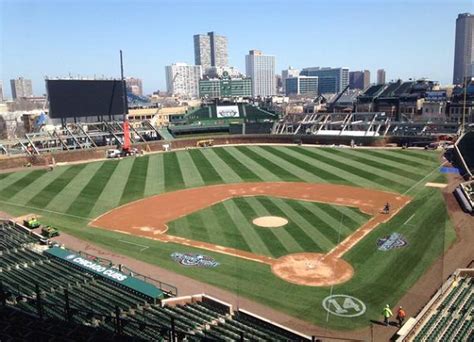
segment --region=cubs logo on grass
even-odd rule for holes
[[[175,261],[179,263],[184,266],[193,266],[197,267],[210,268],[218,266],[220,264],[213,258],[205,255],[188,253],[183,253],[175,252],[171,254],[171,258]]]
[[[401,234],[397,233],[391,233],[393,234],[378,239],[377,242],[378,250],[382,251],[386,251],[399,248],[405,247],[408,243],[407,241]]]

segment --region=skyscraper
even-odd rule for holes
[[[252,90],[253,96],[270,96],[276,94],[275,61],[275,56],[265,55],[260,50],[250,50],[248,55],[246,55],[246,75],[252,79]]]
[[[386,73],[384,69],[380,69],[378,70],[377,71],[377,84],[385,84],[386,82]]]
[[[474,76],[474,15],[469,13],[458,14],[456,22],[455,51],[454,61],[453,84],[459,84],[463,83],[465,77]]]
[[[3,83],[0,79],[0,102],[4,101],[4,96],[3,87]]]
[[[175,95],[191,97],[199,97],[199,81],[202,75],[201,66],[197,65],[188,65],[185,63],[176,63],[165,67],[167,87],[167,90],[170,94]]]
[[[19,77],[18,79],[14,79],[10,80],[11,87],[12,97],[15,100],[19,98],[26,97],[31,97],[33,96],[32,85],[32,81],[27,79],[22,78],[24,77]]]
[[[194,42],[195,64],[202,66],[203,70],[210,67],[224,67],[228,65],[227,38],[224,36],[219,35],[214,32],[209,32],[206,34],[200,34],[194,35]]]
[[[291,77],[295,77],[299,76],[301,70],[293,68],[290,65],[289,68],[285,70],[282,70],[282,83],[283,93],[287,94],[286,93],[286,79],[290,78]]]
[[[370,72],[369,70],[365,70],[363,71],[357,71],[349,72],[349,83],[350,89],[360,89],[362,90],[367,88],[370,84]]]
[[[304,76],[318,76],[318,85],[320,94],[329,93],[338,93],[342,91],[349,83],[349,68],[330,68],[311,67],[302,69],[300,74]]]
[[[126,83],[127,91],[128,91],[135,95],[139,96],[143,96],[143,92],[142,79],[130,77],[125,79]]]

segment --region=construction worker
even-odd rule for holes
[[[403,306],[400,306],[397,313],[397,318],[399,326],[400,327],[401,327],[405,319],[406,315],[406,313],[402,307]]]
[[[393,316],[393,314],[390,308],[389,304],[387,304],[384,309],[383,308],[382,314],[384,318],[384,322],[385,326],[388,326],[389,322],[389,318]]]

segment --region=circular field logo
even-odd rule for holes
[[[327,297],[323,300],[322,304],[325,310],[331,314],[342,317],[355,317],[360,316],[364,314],[366,310],[366,306],[360,299],[347,295],[332,295]]]
[[[175,261],[179,263],[184,266],[191,266],[209,268],[218,266],[220,264],[213,258],[205,255],[186,253],[175,252],[171,254],[171,258]]]
[[[391,233],[393,234],[378,239],[377,242],[378,250],[382,251],[386,251],[399,248],[405,247],[408,243],[407,241],[401,234],[397,233]]]

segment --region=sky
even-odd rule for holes
[[[145,94],[165,89],[165,65],[177,62],[194,63],[193,34],[214,31],[228,37],[229,64],[245,72],[245,55],[253,48],[276,57],[276,74],[290,66],[297,68],[320,66],[338,67],[343,66],[353,70],[369,69],[374,83],[377,69],[384,68],[387,74],[387,80],[425,77],[447,85],[452,82],[454,51],[455,23],[458,13],[474,12],[474,0],[329,0],[325,1],[309,0],[166,0],[162,1],[76,0],[0,0],[0,74],[6,95],[10,96],[9,80],[21,76],[32,79],[35,96],[45,94],[44,77],[91,76],[120,77],[119,50],[123,50],[125,76],[142,78]]]

